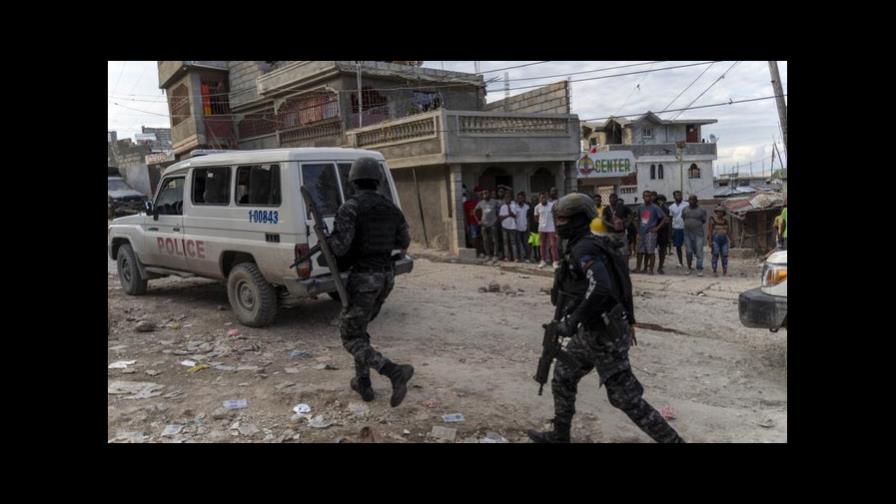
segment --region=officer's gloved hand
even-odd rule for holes
[[[556,327],[557,334],[565,338],[572,337],[575,331],[577,324],[572,323],[568,320],[559,321]]]

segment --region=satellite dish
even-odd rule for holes
[[[714,134],[710,134],[709,138],[711,143],[716,143],[718,139]]]

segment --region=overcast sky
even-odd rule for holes
[[[700,76],[669,108],[684,108],[697,98],[692,107],[774,95],[767,61],[742,61],[730,68],[735,61],[721,61],[710,65],[701,65],[572,83],[572,112],[584,120],[616,115],[637,116],[649,110],[656,113],[665,108],[690,84]],[[702,134],[708,141],[710,133],[718,136],[718,159],[715,164],[717,174],[731,169],[739,162],[743,173],[753,160],[753,172],[758,174],[764,165],[769,170],[773,139],[777,140],[779,150],[783,151],[775,99],[684,111],[677,119],[717,119],[718,123],[704,126]],[[170,127],[165,94],[158,86],[157,62],[153,61],[108,62],[108,129],[117,131],[119,139],[131,137],[139,132],[141,125],[151,127]],[[547,84],[566,79],[565,74],[643,63],[647,64],[570,76],[575,80],[699,63],[704,61],[555,61],[506,70],[510,78],[511,97],[534,88],[513,90],[517,87]],[[479,67],[487,80],[495,78],[502,80],[488,86],[487,102],[504,98],[504,71],[489,71],[535,62],[531,61],[479,61]],[[473,73],[477,64],[473,61],[425,61],[424,67]],[[785,95],[787,91],[787,63],[781,60],[778,64]],[[670,119],[679,112],[666,112],[660,117]],[[722,74],[726,76],[709,88]]]

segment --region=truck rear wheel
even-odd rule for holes
[[[244,262],[237,265],[232,269],[228,277],[227,290],[230,304],[242,324],[252,327],[263,327],[271,324],[276,316],[277,308],[277,297],[275,289],[265,280],[255,263]]]
[[[147,287],[147,280],[141,276],[136,257],[130,245],[125,243],[119,248],[117,258],[117,267],[121,285],[125,292],[130,295],[142,295],[146,293]]]

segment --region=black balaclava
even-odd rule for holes
[[[555,226],[558,237],[571,240],[577,239],[590,232],[590,221],[585,213],[580,212],[572,216],[565,225],[556,224]]]

